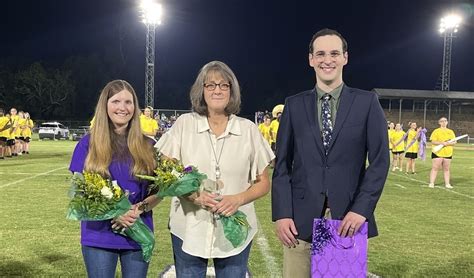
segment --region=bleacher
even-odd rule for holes
[[[379,95],[380,102],[384,110],[387,121],[391,121],[395,123],[402,123],[405,131],[409,122],[416,122],[418,126],[424,126],[428,131],[428,137],[434,129],[439,127],[438,122],[439,118],[444,117],[448,118],[449,122],[448,127],[454,130],[456,135],[467,134],[474,138],[474,92],[442,91],[405,90],[393,89],[379,89],[377,88],[373,90]]]

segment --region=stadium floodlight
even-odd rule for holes
[[[161,24],[161,21],[163,13],[162,5],[151,0],[141,0],[140,4],[140,8],[142,15],[142,22],[146,25],[147,29],[146,42],[146,60],[145,83],[145,106],[149,106],[154,107],[154,75],[155,45],[155,30],[156,26]]]
[[[454,37],[454,34],[458,32],[458,29],[463,19],[458,15],[454,14],[450,14],[440,19],[441,20],[439,28],[439,32],[443,35],[444,39],[443,63],[441,77],[441,91],[450,91],[450,77],[451,59],[452,45],[452,41]]]

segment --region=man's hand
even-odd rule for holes
[[[276,221],[275,226],[277,236],[284,246],[289,247],[287,248],[295,247],[299,243],[295,236],[298,235],[293,219],[289,218],[284,218]]]
[[[349,211],[344,218],[341,223],[338,230],[338,235],[342,236],[343,237],[349,236],[350,237],[357,233],[364,222],[365,222],[366,218],[363,216],[359,214]]]

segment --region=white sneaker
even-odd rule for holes
[[[435,187],[433,183],[429,183],[428,187],[430,188],[434,188]]]
[[[448,189],[453,189],[453,186],[449,185],[451,184],[447,184],[444,186]]]

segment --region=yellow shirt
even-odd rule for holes
[[[388,129],[389,146],[389,149],[392,150],[392,142],[391,144],[390,140],[392,133],[396,130],[392,129]]]
[[[434,141],[443,142],[447,141],[456,137],[452,129],[446,128],[436,128],[432,133],[430,137],[430,141]],[[453,146],[446,146],[436,153],[435,154],[440,157],[451,157],[453,154]]]
[[[276,138],[279,126],[279,121],[275,119],[271,122],[270,127],[270,132],[272,136],[272,141],[275,142],[277,138]]]
[[[419,147],[419,142],[415,139],[417,134],[417,131],[412,129],[407,130],[407,134],[408,132],[406,144],[407,142],[407,147],[410,145],[413,140],[415,140],[415,141],[405,152],[418,153]]]
[[[399,143],[399,144],[395,146],[403,137],[405,133],[402,130],[398,131],[393,131],[391,135],[390,141],[394,146],[393,148],[392,146],[392,151],[397,152],[404,151],[405,146],[405,142],[403,141]]]
[[[156,120],[152,118],[148,118],[145,116],[140,116],[140,122],[141,128],[144,133],[156,133],[156,132],[158,129],[158,124]]]
[[[263,123],[262,122],[259,126],[259,129],[262,135],[267,142],[271,145],[273,142],[272,137],[270,131],[270,127],[272,126],[267,126]]]
[[[23,118],[20,118],[18,122],[18,130],[17,128],[18,132],[16,133],[18,133],[18,137],[23,136],[24,130],[26,128],[27,120]]]
[[[8,124],[10,119],[8,117],[4,116],[0,117],[0,130],[6,126]],[[0,137],[2,137],[9,138],[10,136],[10,128],[9,128],[2,131],[0,131]]]
[[[19,125],[19,123],[20,119],[18,115],[14,115],[16,116],[11,116],[12,125],[11,134],[13,138],[11,139],[14,139],[16,137],[20,137],[21,135],[21,129]]]
[[[27,137],[31,138],[32,134],[32,130],[31,130],[34,125],[33,121],[30,119],[24,119],[24,128],[22,130],[22,136],[26,138]]]

